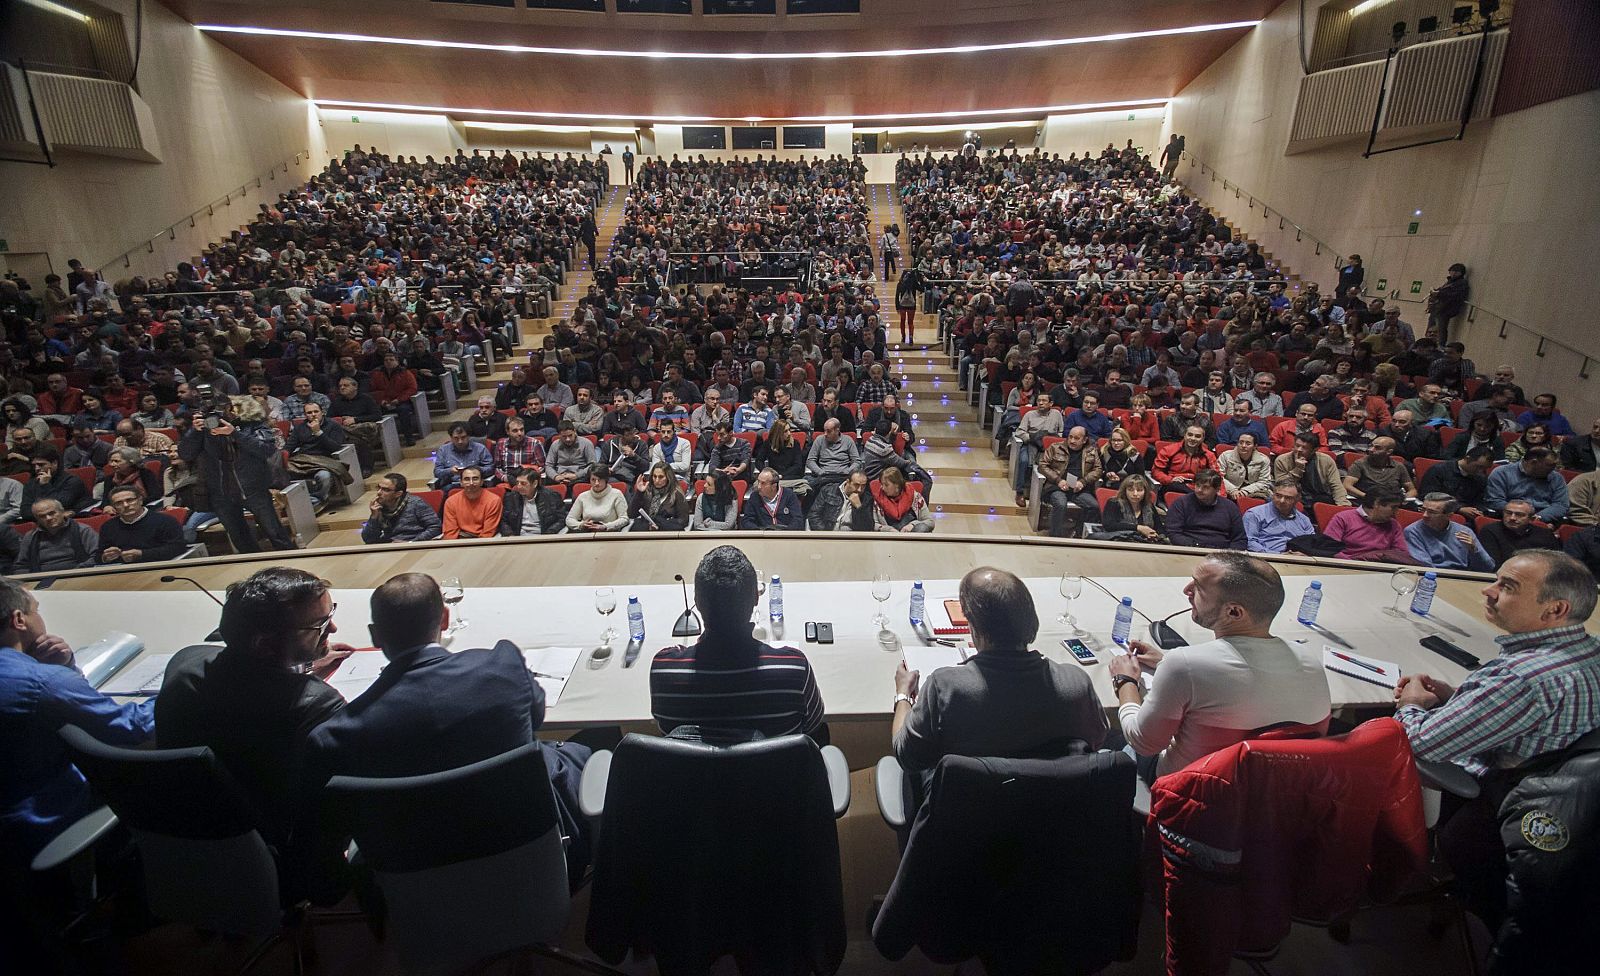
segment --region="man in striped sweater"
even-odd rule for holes
[[[697,726],[706,730],[755,731],[768,738],[799,732],[811,736],[819,745],[827,743],[823,704],[811,666],[801,650],[791,647],[773,647],[751,636],[751,615],[758,598],[756,571],[747,557],[734,546],[719,546],[706,555],[694,573],[695,600],[704,623],[704,633],[694,645],[674,645],[658,651],[652,663],[650,680],[653,715],[662,731],[669,734],[679,726]]]

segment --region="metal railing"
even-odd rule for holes
[[[1342,263],[1343,258],[1333,246],[1317,237],[1282,212],[1271,207],[1264,201],[1225,178],[1212,167],[1196,158],[1192,153],[1186,151],[1181,155],[1188,160],[1191,168],[1198,167],[1202,176],[1209,174],[1212,182],[1221,182],[1224,191],[1232,190],[1235,194],[1236,199],[1246,199],[1248,208],[1252,210],[1257,203],[1263,207],[1263,219],[1269,219],[1275,212],[1279,218],[1279,230],[1285,230],[1292,226],[1296,233],[1296,241],[1310,240],[1315,244],[1315,254],[1321,255],[1325,249],[1334,256],[1334,262],[1336,266]]]
[[[1466,312],[1460,317],[1469,323],[1475,323],[1479,316],[1487,316],[1491,321],[1499,323],[1498,338],[1509,339],[1508,330],[1515,329],[1538,340],[1534,355],[1543,359],[1548,353],[1547,347],[1554,346],[1564,350],[1581,359],[1578,374],[1580,378],[1589,379],[1591,362],[1600,362],[1600,353],[1586,351],[1542,332],[1509,319],[1470,301],[1466,301]],[[1404,298],[1397,295],[1371,295],[1386,301],[1416,305],[1425,305],[1425,300]]]
[[[286,177],[292,166],[298,166],[303,158],[307,159],[311,157],[310,149],[306,149],[296,153],[292,160],[274,165],[266,174],[257,176],[244,182],[239,189],[230,191],[222,197],[196,210],[172,223],[140,244],[130,248],[101,265],[96,270],[102,273],[120,260],[124,269],[131,268],[131,255],[142,248],[149,254],[155,253],[155,242],[165,235],[170,240],[176,240],[176,230],[187,221],[189,228],[195,228],[195,219],[203,214],[208,217],[213,216],[218,206],[229,207],[234,199],[246,196],[251,189],[261,189],[265,180],[277,180],[278,169],[282,169]]]

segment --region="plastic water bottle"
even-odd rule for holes
[[[1297,613],[1297,619],[1302,625],[1310,626],[1315,625],[1323,595],[1321,581],[1312,581],[1305,591]]]
[[[910,598],[909,619],[913,628],[920,628],[925,618],[925,593],[922,581],[916,580],[913,586]]]
[[[1112,634],[1112,642],[1125,647],[1128,641],[1133,619],[1133,602],[1131,597],[1125,596],[1121,600],[1116,610]]]
[[[1433,572],[1426,572],[1418,584],[1410,608],[1412,612],[1421,616],[1428,616],[1437,588],[1437,574]]]
[[[630,641],[642,642],[645,635],[644,619],[640,602],[637,596],[629,596],[627,611]]]
[[[768,586],[767,594],[769,599],[769,613],[771,621],[775,623],[781,623],[784,618],[783,591],[781,580],[778,575],[773,575]]]

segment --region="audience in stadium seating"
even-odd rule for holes
[[[1286,553],[1291,540],[1316,532],[1315,522],[1300,508],[1301,492],[1298,481],[1291,477],[1280,478],[1273,483],[1268,504],[1254,506],[1242,516],[1249,551],[1264,553]]]
[[[1530,549],[1561,550],[1562,544],[1551,528],[1536,521],[1535,505],[1525,499],[1512,499],[1504,504],[1498,521],[1490,521],[1480,533],[1483,546],[1495,566],[1501,566],[1517,552]]]
[[[497,535],[501,524],[502,508],[501,496],[498,490],[492,491],[486,488],[484,475],[477,467],[465,467],[459,473],[459,491],[451,492],[445,499],[442,515],[442,536],[445,540],[488,538]]]
[[[766,531],[799,531],[805,528],[804,510],[799,498],[792,489],[782,487],[780,474],[772,468],[763,468],[756,474],[755,483],[741,504],[739,527],[743,529]]]
[[[361,531],[363,542],[370,544],[422,541],[438,538],[442,530],[440,515],[426,501],[409,493],[407,478],[396,472],[390,472],[380,478],[375,488],[375,496],[369,507],[370,514]]]
[[[102,564],[130,564],[175,559],[182,555],[187,547],[180,524],[164,513],[147,508],[144,492],[132,486],[122,485],[109,490],[107,500],[114,517],[103,523],[98,532],[97,561]]]
[[[1374,492],[1363,499],[1361,506],[1342,509],[1330,519],[1324,529],[1325,534],[1342,545],[1339,558],[1412,564],[1416,561],[1409,551],[1402,528],[1394,515],[1404,500],[1399,494],[1391,492]]]
[[[1566,480],[1557,470],[1557,459],[1549,448],[1532,448],[1519,463],[1498,466],[1489,476],[1484,498],[1485,506],[1491,511],[1502,511],[1507,501],[1519,498],[1533,503],[1536,517],[1547,523],[1556,524],[1566,518],[1570,507],[1568,486]]]
[[[586,473],[588,484],[584,490],[576,492],[566,519],[568,531],[613,532],[622,531],[629,527],[630,521],[628,500],[624,493],[610,485],[611,471],[605,464],[593,464]]]
[[[1247,549],[1247,538],[1238,506],[1222,494],[1222,477],[1213,468],[1203,468],[1195,475],[1192,490],[1181,494],[1169,503],[1166,520],[1166,534],[1173,544],[1208,549]],[[1198,428],[1190,427],[1188,433],[1190,437],[1198,435]]]
[[[1405,527],[1404,536],[1408,551],[1422,565],[1437,569],[1449,569],[1491,572],[1498,564],[1471,528],[1451,520],[1458,507],[1454,497],[1441,492],[1424,496],[1422,500],[1422,518]]]

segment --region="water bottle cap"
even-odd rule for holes
[[[923,584],[921,580],[916,580],[914,583],[914,588],[922,588]]]
[[[1127,606],[1131,607],[1133,602],[1131,596],[1126,596],[1121,599],[1121,604]]]
[[[1437,573],[1429,571],[1431,572],[1425,572],[1424,577],[1427,579],[1437,579]]]
[[[636,596],[629,596],[629,603],[638,603],[640,599]]]
[[[776,582],[780,581],[780,577],[778,574],[774,574],[771,578],[772,582]]]
[[[1322,584],[1318,581],[1313,581],[1309,584],[1311,589],[1316,589],[1321,590]]]

